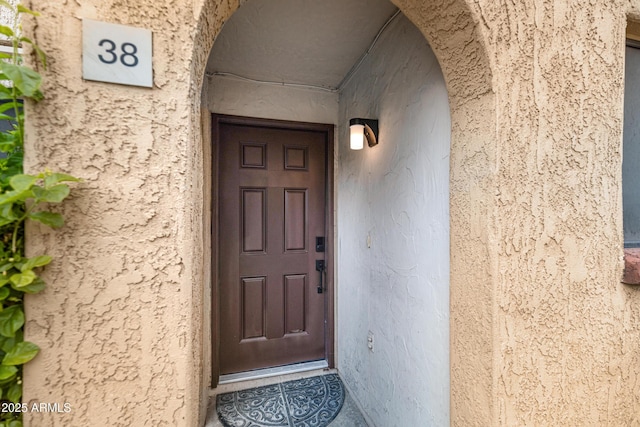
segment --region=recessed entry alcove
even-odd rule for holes
[[[337,371],[366,416],[377,425],[449,425],[449,245],[449,177],[451,122],[447,89],[439,63],[423,35],[396,6],[385,0],[334,0],[328,1],[246,0],[225,23],[212,48],[207,65],[202,94],[203,109],[215,114],[212,124],[214,238],[227,227],[223,204],[236,196],[224,193],[226,177],[220,175],[226,149],[216,136],[228,127],[244,125],[261,135],[287,128],[291,135],[273,135],[273,139],[289,138],[267,155],[261,138],[247,131],[238,136],[241,169],[273,169],[278,169],[278,152],[290,157],[294,175],[314,162],[314,157],[326,155],[323,172],[326,176],[324,205],[315,204],[305,196],[305,184],[282,187],[284,204],[289,198],[300,210],[291,209],[291,216],[303,222],[323,209],[327,247],[322,259],[331,267],[324,276],[328,292],[320,300],[327,325],[323,350],[309,357],[323,360]],[[241,329],[250,324],[251,339],[265,339],[274,321],[265,301],[283,296],[283,334],[304,333],[310,304],[316,303],[319,274],[312,268],[298,276],[293,266],[273,274],[283,279],[281,293],[270,294],[263,275],[253,272],[241,273],[229,283],[219,276],[224,267],[215,268],[228,242],[214,239],[212,246],[214,279],[212,314],[212,358],[213,384],[219,379],[220,361],[229,350],[222,328]],[[262,252],[262,236],[284,221],[287,230],[287,205],[282,212],[270,211],[259,196],[270,197],[248,182],[236,188],[247,194],[259,213],[237,222],[239,230],[228,235],[242,239],[244,229],[250,230]],[[349,120],[354,117],[373,118],[379,121],[378,145],[358,151],[349,150]],[[239,326],[226,326],[224,319],[224,286],[232,286],[237,299]],[[296,133],[306,129],[312,133],[323,129],[328,142],[315,152]],[[316,235],[309,231],[298,241],[297,251],[313,254]],[[296,318],[296,328],[292,333],[286,326],[289,319]],[[257,256],[238,264],[259,262]],[[288,302],[307,308],[295,310]],[[264,241],[279,250],[279,243]],[[256,368],[264,368],[257,356]]]

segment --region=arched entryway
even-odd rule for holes
[[[433,49],[442,68],[448,91],[451,115],[450,192],[450,249],[451,259],[450,282],[451,422],[465,424],[488,422],[492,409],[492,377],[491,308],[492,302],[491,282],[492,264],[487,249],[488,193],[492,178],[490,166],[494,156],[485,142],[493,138],[494,107],[489,66],[482,44],[482,33],[473,21],[471,9],[463,1],[446,6],[416,2],[397,2],[397,6],[422,32]],[[196,44],[200,48],[195,52],[193,74],[194,82],[201,82],[204,76],[204,67],[214,38],[223,22],[231,16],[236,7],[226,8],[208,1],[203,8]],[[203,362],[206,367],[208,354],[204,351]],[[205,136],[202,140],[205,147],[209,141]],[[207,134],[205,117],[203,134]],[[205,325],[208,320],[205,315],[202,320]],[[207,164],[207,153],[202,163]],[[202,139],[202,135],[196,135],[197,140]],[[204,336],[209,332],[205,326]]]
[[[637,421],[640,405],[638,384],[640,297],[638,289],[619,284],[623,266],[621,185],[625,19],[640,17],[640,1],[503,2],[477,1],[393,0],[423,34],[438,58],[447,86],[451,117],[450,186],[451,258],[451,423],[455,425],[629,425]],[[26,238],[28,253],[46,253],[63,260],[46,268],[47,291],[25,299],[26,337],[43,349],[24,369],[24,400],[46,403],[71,402],[72,413],[25,413],[26,424],[51,425],[142,424],[197,425],[206,404],[209,322],[206,306],[209,274],[208,211],[208,140],[199,102],[206,60],[223,24],[244,0],[151,1],[103,1],[63,2],[32,0],[29,7],[42,13],[36,23],[25,21],[26,35],[51,56],[43,86],[47,101],[27,106],[25,170],[35,173],[50,168],[87,179],[61,209],[68,224],[63,230],[48,231],[30,226]],[[154,89],[133,88],[82,80],[82,19],[91,19],[153,30]]]

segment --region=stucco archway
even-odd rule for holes
[[[491,83],[491,72],[481,30],[474,19],[474,9],[470,2],[460,0],[447,5],[435,0],[426,4],[420,1],[393,1],[400,9],[422,32],[438,58],[446,79],[451,109],[452,131],[450,193],[451,231],[451,301],[450,305],[451,335],[451,421],[454,425],[490,424],[492,409],[492,300],[492,264],[487,246],[489,237],[488,226],[493,164],[495,156],[486,142],[495,138],[495,104]],[[201,9],[192,64],[192,94],[199,94],[208,55],[223,24],[238,7],[208,0]],[[194,128],[201,131],[193,137],[195,141],[202,141],[202,128],[199,123],[200,115],[194,112]],[[199,365],[206,366],[206,360]]]
[[[640,291],[620,284],[622,268],[622,217],[620,195],[624,41],[626,16],[640,17],[640,0],[621,0],[516,2],[497,5],[489,1],[393,0],[421,30],[439,58],[447,82],[453,126],[451,161],[451,420],[453,425],[628,425],[638,421],[640,402],[639,367]],[[42,352],[24,368],[24,399],[73,404],[72,413],[28,413],[24,419],[34,425],[144,424],[197,425],[206,404],[204,315],[207,272],[206,245],[205,158],[199,100],[206,58],[222,25],[242,0],[64,2],[32,0],[29,7],[42,13],[37,22],[25,23],[26,35],[52,56],[45,74],[45,102],[27,107],[25,170],[36,173],[48,167],[86,178],[63,207],[68,226],[54,233],[31,226],[26,239],[29,253],[46,253],[66,260],[47,268],[48,291],[26,298],[27,338],[41,346]],[[133,88],[82,80],[82,18],[152,29],[154,36],[154,89]]]

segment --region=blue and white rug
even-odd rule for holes
[[[337,374],[330,374],[308,378],[218,395],[216,404],[218,416],[223,425],[227,427],[325,427],[336,417],[343,405],[345,396],[344,388]]]

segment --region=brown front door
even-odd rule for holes
[[[317,238],[325,238],[327,132],[313,131],[256,125],[254,120],[251,125],[221,122],[218,126],[219,160],[219,276],[220,328],[219,367],[221,375],[325,358],[325,290],[320,288],[321,272],[317,270],[317,261],[324,261],[326,253],[315,247]]]

